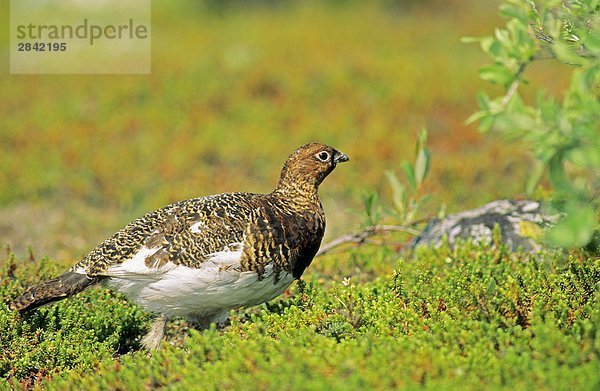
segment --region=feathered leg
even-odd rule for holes
[[[158,349],[163,338],[165,333],[166,324],[168,319],[166,316],[161,314],[155,320],[149,331],[142,340],[142,344],[144,348],[150,351]]]

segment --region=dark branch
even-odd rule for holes
[[[319,256],[325,254],[342,245],[349,243],[353,243],[359,245],[359,246],[368,242],[367,239],[372,236],[380,235],[392,232],[404,232],[414,236],[418,236],[421,232],[411,227],[392,225],[376,225],[374,226],[370,226],[361,231],[340,236],[333,240],[321,246],[316,256]]]

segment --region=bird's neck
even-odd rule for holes
[[[318,185],[303,181],[286,180],[283,176],[274,191],[270,194],[274,197],[290,207],[297,210],[302,210],[316,208],[320,208],[321,206],[320,200],[318,194]]]

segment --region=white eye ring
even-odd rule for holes
[[[318,160],[322,162],[326,162],[330,160],[331,155],[326,151],[322,151],[318,153],[315,156]]]

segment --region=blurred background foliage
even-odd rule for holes
[[[490,86],[477,78],[477,69],[487,61],[477,46],[460,43],[461,36],[482,36],[502,22],[496,11],[499,1],[466,0],[462,1],[249,1],[152,1],[152,75],[8,75],[8,69],[0,75],[0,244],[10,243],[19,254],[29,246],[68,264],[136,216],[176,200],[228,191],[268,192],[274,187],[282,161],[295,147],[313,140],[331,144],[350,155],[350,164],[339,168],[320,190],[328,218],[328,235],[339,233],[358,223],[348,209],[361,209],[360,192],[376,190],[389,200],[392,194],[384,171],[398,168],[402,160],[414,161],[414,143],[422,127],[428,128],[428,145],[433,157],[425,192],[433,195],[428,203],[431,213],[444,204],[450,212],[477,206],[492,199],[522,195],[532,162],[521,143],[508,144],[493,135],[480,135],[474,126],[465,126],[465,119],[475,110],[475,92],[501,93],[501,86]],[[525,71],[534,88],[520,87],[524,99],[534,97],[539,86],[558,95],[569,85],[562,64],[538,61]],[[8,64],[8,31],[0,31],[3,64]],[[8,5],[3,5],[0,16],[8,21]]]
[[[478,120],[481,131],[493,129],[513,140],[524,140],[538,159],[528,178],[527,190],[530,194],[547,171],[553,190],[553,205],[565,217],[549,230],[547,235],[551,242],[562,247],[587,247],[598,252],[600,247],[598,196],[600,192],[600,4],[597,0],[581,0],[565,2],[558,0],[539,2],[519,0],[508,0],[500,6],[501,15],[507,20],[504,28],[497,28],[494,34],[477,39],[467,37],[466,41],[478,41],[482,49],[494,62],[479,69],[481,79],[503,86],[505,92],[493,98],[481,93],[478,98],[480,110],[470,117],[469,121]],[[564,72],[570,76],[569,88],[557,97],[540,89],[534,101],[523,99],[519,92],[521,84],[528,82],[525,71],[532,63],[543,60],[568,65]]]

